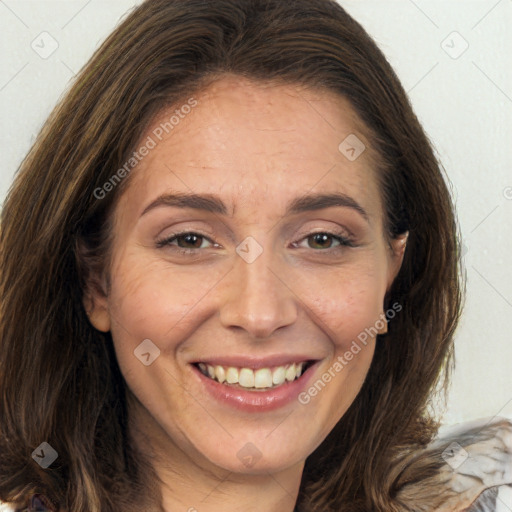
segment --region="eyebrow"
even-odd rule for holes
[[[216,196],[211,194],[177,193],[172,194],[165,194],[160,196],[146,207],[142,213],[141,217],[153,209],[164,206],[167,207],[190,208],[217,214],[228,215],[228,209],[222,200]],[[331,193],[329,194],[306,194],[296,198],[289,202],[286,208],[285,215],[296,214],[308,211],[313,211],[331,207],[343,207],[350,208],[356,211],[369,223],[369,216],[365,209],[356,201],[348,195],[341,193]]]

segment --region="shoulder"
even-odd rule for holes
[[[404,469],[405,481],[398,494],[399,501],[404,505],[404,510],[448,512],[492,512],[512,510],[512,420],[502,417],[492,417],[441,428],[436,439],[423,449],[411,455]]]
[[[466,512],[509,512],[512,508],[512,485],[502,485],[485,490],[470,507]]]
[[[493,512],[503,505],[503,510],[512,510],[512,420],[501,417],[483,419],[457,425],[443,431],[433,445],[446,446],[442,455],[451,472],[450,484],[469,505],[468,512]]]

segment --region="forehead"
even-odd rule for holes
[[[152,138],[155,143],[154,147],[136,166],[124,198],[139,212],[144,203],[165,192],[211,193],[222,194],[233,215],[237,211],[237,203],[260,208],[283,208],[290,198],[309,192],[341,192],[349,194],[365,205],[370,217],[380,217],[380,201],[374,164],[376,155],[366,134],[366,129],[347,100],[331,91],[307,88],[293,84],[258,83],[236,76],[228,76],[216,81],[193,97],[197,104],[192,108],[181,108],[185,101],[159,113],[142,139]],[[352,145],[356,136],[364,150],[357,159],[347,158],[346,147]]]

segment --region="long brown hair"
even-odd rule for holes
[[[399,303],[403,309],[391,320],[388,334],[379,337],[369,374],[355,401],[323,443],[307,458],[297,503],[301,511],[398,511],[407,508],[401,498],[408,482],[427,476],[436,468],[422,469],[419,475],[404,470],[410,455],[430,441],[438,424],[428,408],[433,391],[445,388],[451,366],[453,337],[462,306],[463,281],[460,275],[457,222],[443,172],[394,72],[368,33],[333,0],[148,0],[135,9],[109,37],[80,72],[72,88],[54,110],[22,164],[4,205],[1,219],[0,334],[0,500],[22,503],[34,493],[43,493],[62,509],[78,512],[161,510],[159,489],[150,463],[130,441],[125,395],[126,386],[115,357],[111,336],[93,329],[83,307],[83,295],[93,276],[108,268],[112,211],[129,177],[99,200],[96,193],[128,160],[158,111],[187,99],[224,73],[233,73],[259,81],[299,84],[328,89],[348,99],[370,132],[379,157],[378,168],[385,213],[387,237],[410,231],[403,265],[386,298],[387,304]],[[42,469],[30,455],[44,441],[59,454],[48,469]]]

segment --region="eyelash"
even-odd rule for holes
[[[194,231],[183,231],[185,232],[174,233],[167,237],[156,242],[157,248],[172,247],[174,252],[185,255],[194,255],[202,249],[199,248],[192,249],[173,246],[170,243],[181,237],[188,235],[195,235],[211,243],[215,243],[206,236]],[[318,232],[313,232],[302,238],[299,242],[306,240],[311,237],[322,234],[333,238],[341,244],[333,248],[321,249],[312,249],[316,252],[332,252],[341,250],[345,247],[355,247],[352,238],[340,233],[332,233],[328,231],[316,231]]]

